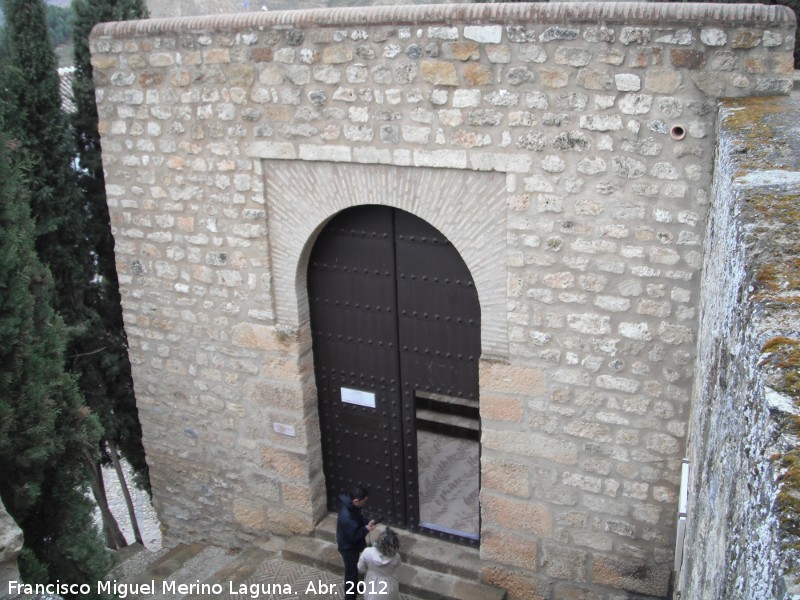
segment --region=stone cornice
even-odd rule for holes
[[[793,11],[782,5],[738,4],[637,2],[556,2],[552,3],[529,3],[381,6],[254,12],[235,14],[141,20],[98,24],[93,31],[93,36],[129,37],[144,34],[184,31],[231,31],[251,28],[258,29],[282,27],[308,28],[345,26],[416,25],[495,24],[508,25],[532,23],[544,24],[587,23],[611,25],[652,25],[695,26],[715,24],[720,27],[761,26],[769,25],[780,28],[793,28],[797,22]]]

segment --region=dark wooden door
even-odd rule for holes
[[[420,526],[417,460],[417,427],[428,427],[430,421],[448,421],[436,417],[437,412],[466,413],[477,422],[478,388],[478,360],[480,352],[480,312],[476,291],[468,270],[455,249],[441,233],[417,217],[397,209],[370,205],[345,210],[334,217],[321,233],[312,251],[307,275],[324,466],[329,509],[338,508],[338,496],[360,483],[370,488],[369,512],[394,523],[414,528]]]

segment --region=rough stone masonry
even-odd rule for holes
[[[795,16],[785,6],[590,2],[373,7],[261,13],[106,24],[96,27],[91,42],[106,178],[132,363],[156,508],[169,539],[241,544],[262,534],[308,534],[327,511],[305,287],[308,256],[318,232],[335,212],[361,204],[384,204],[412,212],[448,236],[471,270],[481,303],[481,554],[484,580],[506,588],[511,598],[623,598],[627,593],[666,597],[672,568],[678,494],[694,378],[700,283],[715,145],[714,127],[718,98],[787,94],[792,85]]]

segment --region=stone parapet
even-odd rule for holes
[[[798,193],[800,166],[796,129],[800,100],[793,97],[725,101],[720,112],[714,207],[709,220],[695,392],[688,450],[691,472],[687,493],[687,525],[680,579],[676,587],[685,597],[699,600],[728,597],[755,598],[796,598],[800,590],[797,580],[797,502],[798,418],[800,407],[800,314],[797,309],[800,292]]]
[[[110,35],[116,37],[139,34],[196,29],[223,31],[254,27],[272,27],[286,25],[311,28],[336,25],[357,26],[389,25],[393,26],[450,23],[467,23],[477,26],[493,23],[508,24],[515,22],[594,24],[599,23],[619,25],[719,26],[732,27],[754,26],[791,27],[796,23],[794,13],[787,7],[780,5],[707,3],[577,2],[533,3],[506,3],[403,5],[309,9],[286,11],[244,12],[236,14],[210,15],[155,19],[99,24],[93,35]]]

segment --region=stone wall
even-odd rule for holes
[[[791,89],[794,15],[783,7],[752,5],[558,3],[383,7],[158,20],[101,25],[93,33],[92,48],[107,184],[134,376],[157,511],[170,539],[239,544],[264,533],[308,533],[326,511],[305,285],[308,253],[325,221],[342,208],[367,203],[393,205],[426,219],[452,241],[473,273],[482,308],[481,411],[481,547],[485,580],[507,587],[512,598],[605,597],[614,590],[665,597],[672,565],[678,489],[693,388],[704,236],[712,179],[717,98],[786,93]]]
[[[797,566],[796,553],[782,550],[785,534],[781,532],[782,507],[777,502],[782,459],[797,443],[790,416],[800,414],[798,388],[785,385],[787,368],[797,380],[800,318],[796,308],[800,285],[797,267],[800,235],[797,216],[797,185],[800,175],[795,128],[800,108],[798,97],[726,102],[722,109],[715,183],[715,203],[709,221],[703,282],[703,297],[696,387],[688,453],[692,467],[681,597],[697,600],[723,598],[784,598],[783,572]]]

